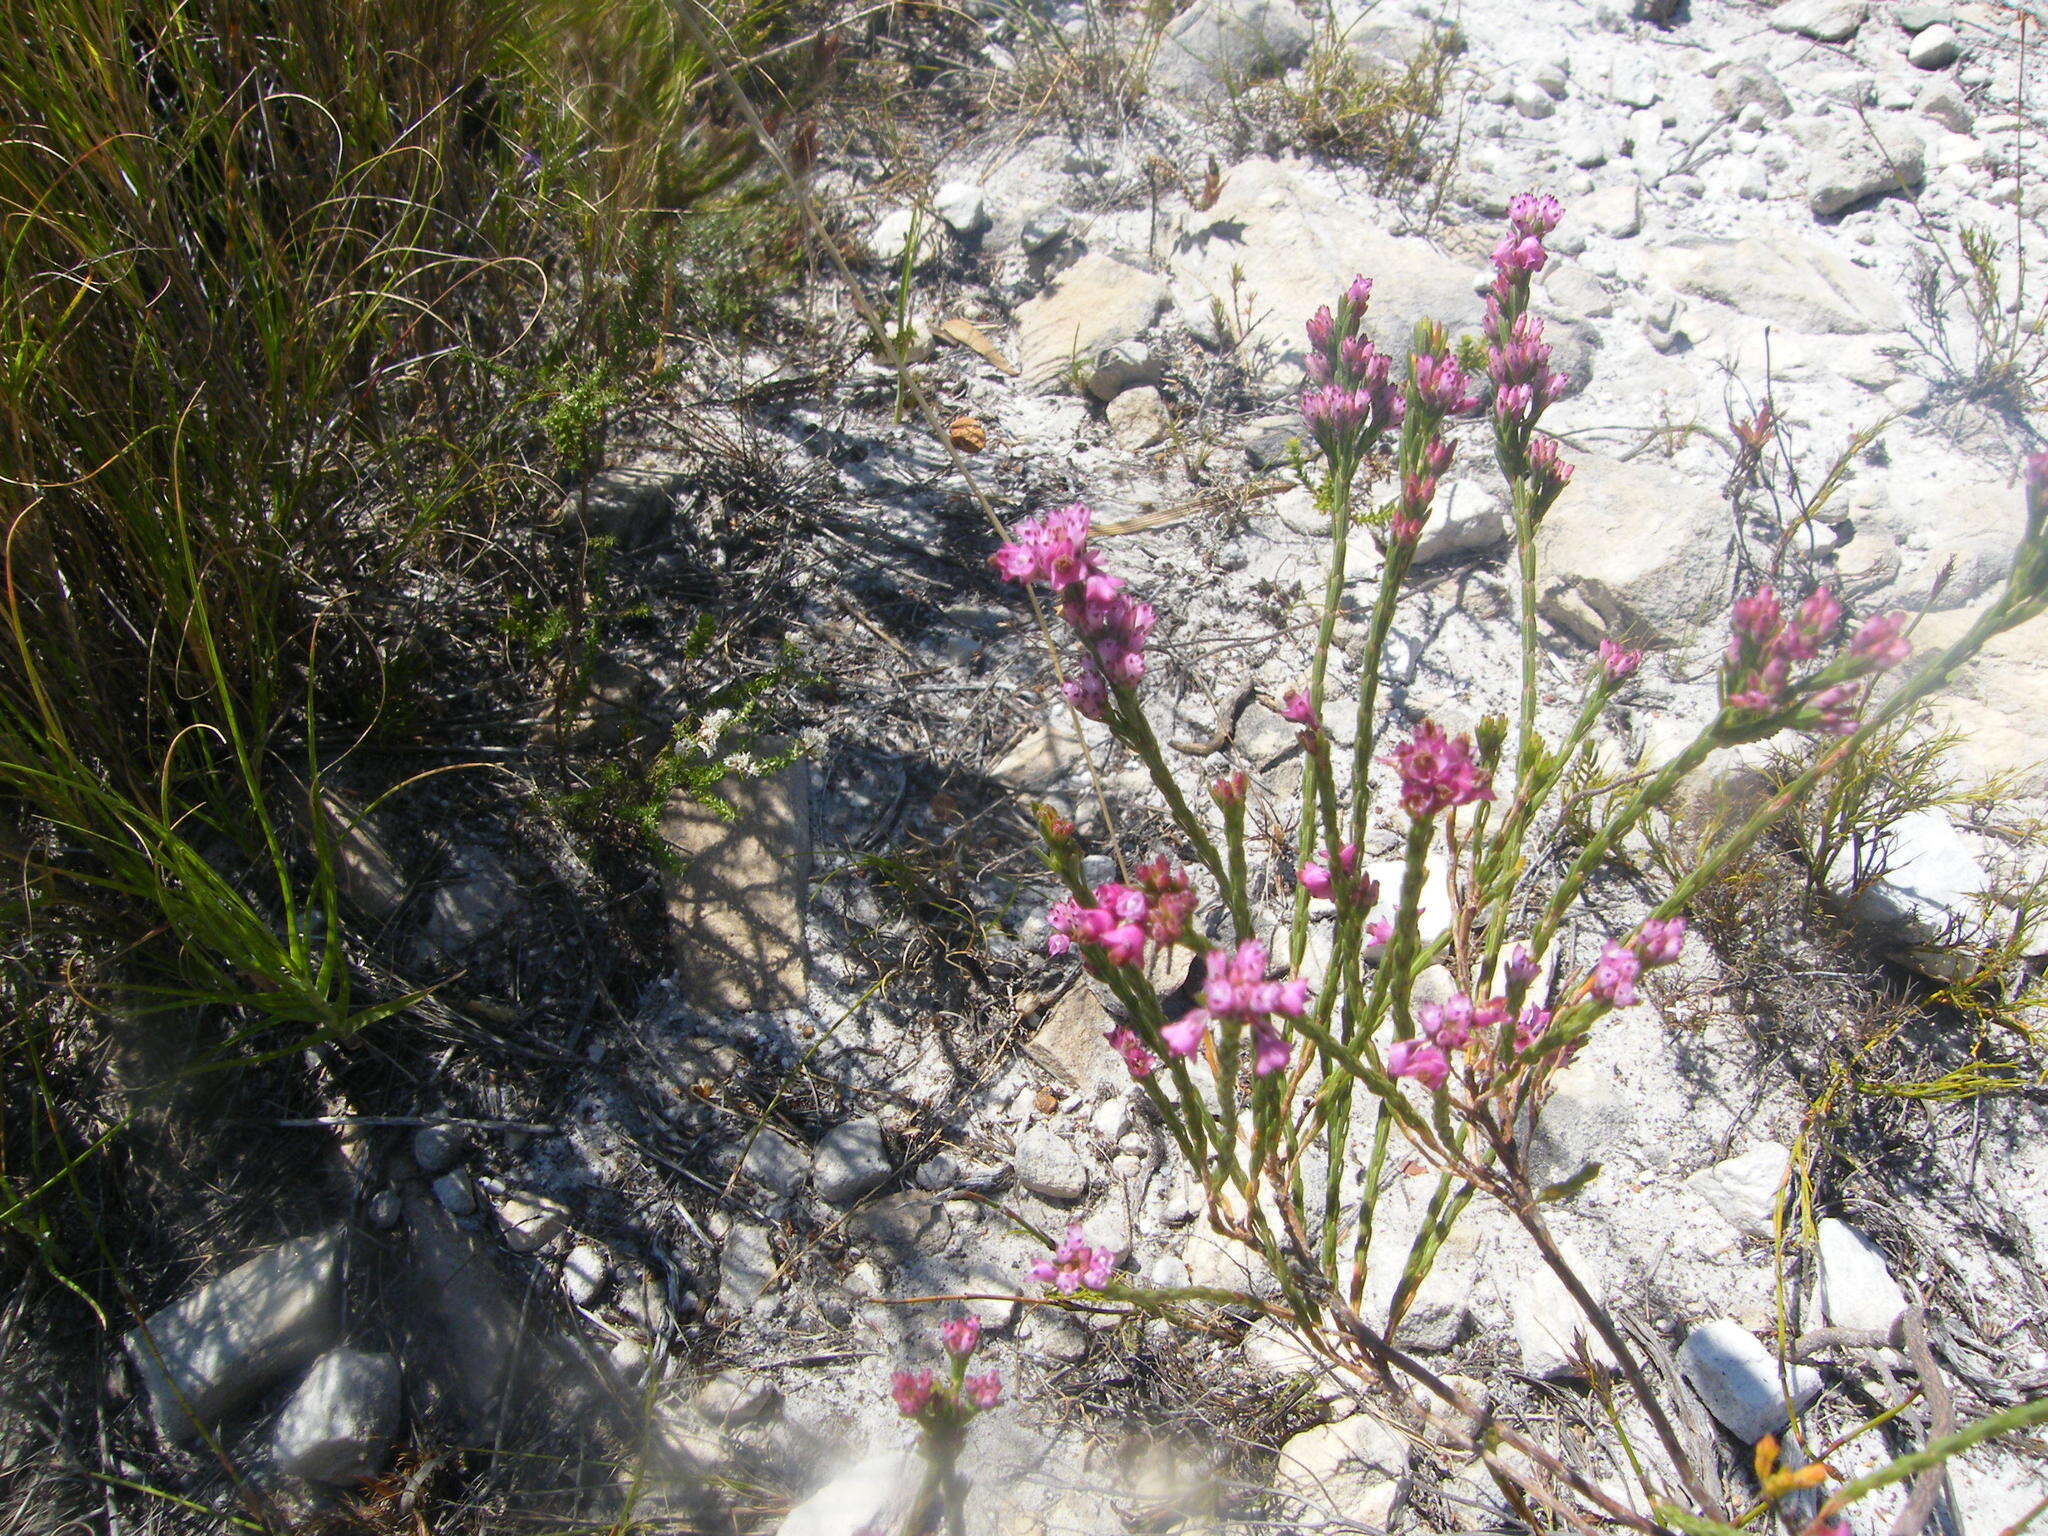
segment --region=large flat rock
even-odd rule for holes
[[[661,835],[677,857],[663,878],[683,995],[696,1006],[725,1013],[802,1007],[808,995],[803,911],[810,853],[808,765],[800,762],[764,779],[728,779],[718,791],[733,809],[729,819],[684,793],[674,794],[662,814]]]

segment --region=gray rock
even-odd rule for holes
[[[1790,1154],[1782,1144],[1765,1141],[1744,1154],[1718,1162],[1689,1176],[1686,1185],[1723,1215],[1740,1233],[1764,1239],[1773,1236],[1778,1198],[1790,1166]]]
[[[340,1234],[326,1233],[301,1238],[268,1250],[160,1311],[126,1337],[125,1346],[142,1381],[159,1432],[174,1443],[186,1441],[316,1357],[333,1342],[339,1325],[342,1271]]]
[[[412,1137],[411,1148],[414,1161],[423,1174],[436,1176],[449,1172],[462,1162],[469,1149],[469,1134],[466,1127],[444,1123],[435,1123],[419,1127]]]
[[[422,934],[428,946],[444,954],[458,954],[499,929],[518,903],[518,881],[491,851],[474,846],[459,853],[454,860],[454,877],[432,893]]]
[[[323,786],[317,801],[334,859],[334,875],[340,897],[372,922],[383,922],[392,916],[405,899],[409,886],[405,873],[377,834],[374,824],[341,795]]]
[[[590,1306],[602,1293],[609,1277],[609,1263],[603,1251],[593,1244],[581,1243],[571,1248],[564,1261],[562,1281],[565,1293],[578,1306]]]
[[[1048,1127],[1040,1127],[1026,1133],[1017,1143],[1013,1166],[1018,1183],[1031,1192],[1049,1200],[1064,1202],[1079,1200],[1086,1192],[1090,1178],[1087,1163],[1076,1148],[1070,1135]]]
[[[1938,22],[1917,34],[1907,51],[1908,61],[1917,68],[1925,70],[1942,70],[1954,63],[1961,54],[1960,39],[1952,27]]]
[[[568,1213],[559,1203],[537,1196],[513,1196],[496,1203],[495,1213],[507,1246],[517,1253],[533,1253],[551,1242],[566,1228]]]
[[[1311,24],[1289,0],[1199,0],[1168,27],[1154,56],[1149,79],[1153,86],[1188,96],[1211,97],[1228,95],[1255,80],[1280,74],[1305,57],[1313,37]]]
[[[1026,252],[1035,254],[1047,250],[1065,238],[1071,227],[1070,217],[1063,209],[1056,207],[1045,207],[1034,212],[1025,219],[1020,229],[1019,242]]]
[[[1867,15],[1867,0],[1785,0],[1770,13],[1769,24],[1776,31],[1803,36],[1822,42],[1843,43],[1854,37]]]
[[[990,221],[983,189],[974,183],[956,180],[941,185],[933,196],[932,209],[937,218],[962,239],[970,239],[979,235],[989,226]]]
[[[1889,1270],[1885,1256],[1863,1232],[1831,1216],[1817,1223],[1817,1279],[1814,1297],[1823,1325],[1885,1333],[1907,1308],[1908,1300]]]
[[[1818,216],[1833,216],[1878,195],[1920,187],[1925,175],[1925,145],[1908,123],[1891,119],[1874,119],[1844,124],[1809,151],[1806,169],[1809,208]]]
[[[450,1215],[461,1217],[472,1215],[477,1210],[477,1200],[474,1188],[467,1174],[458,1170],[440,1176],[433,1180],[431,1188],[435,1198]]]
[[[1172,421],[1159,390],[1148,385],[1125,390],[1107,404],[1105,415],[1112,434],[1122,446],[1134,450],[1149,448],[1167,440],[1172,434]]]
[[[718,1300],[733,1312],[748,1312],[767,1292],[778,1268],[767,1227],[749,1222],[735,1221],[726,1235],[720,1254]]]
[[[1746,1445],[1753,1443],[1785,1426],[1791,1410],[1776,1359],[1753,1335],[1731,1320],[1721,1319],[1699,1325],[1690,1332],[1676,1354],[1679,1372],[1716,1419]],[[1794,1398],[1802,1407],[1819,1391],[1819,1374],[1806,1366],[1793,1366],[1788,1373]]]
[[[892,1172],[880,1124],[870,1117],[843,1123],[827,1132],[816,1146],[812,1161],[813,1186],[819,1197],[835,1205],[849,1205],[887,1181]]]
[[[776,1195],[786,1197],[796,1192],[810,1171],[811,1159],[803,1149],[773,1129],[763,1125],[755,1134],[741,1165],[742,1172],[753,1181]]]
[[[270,1435],[275,1463],[287,1473],[323,1484],[348,1485],[377,1474],[385,1465],[398,1428],[400,1376],[399,1363],[393,1355],[338,1348],[321,1355],[282,1409]]]
[[[1086,382],[1089,393],[1098,401],[1109,402],[1126,390],[1143,385],[1157,385],[1161,376],[1161,365],[1151,348],[1142,342],[1131,339],[1118,342],[1098,353],[1089,369]]]
[[[1714,78],[1714,106],[1730,117],[1740,117],[1753,106],[1775,124],[1792,116],[1792,100],[1772,70],[1767,70],[1759,63],[1733,63]]]

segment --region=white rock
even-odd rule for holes
[[[566,1209],[554,1201],[535,1196],[507,1198],[497,1204],[496,1213],[506,1243],[514,1252],[529,1253],[544,1247],[565,1229],[568,1217]]]
[[[398,1427],[400,1370],[394,1355],[337,1348],[319,1357],[278,1415],[270,1439],[275,1464],[288,1473],[317,1482],[348,1486],[382,1469]]]
[[[1891,288],[1880,279],[1853,265],[1824,242],[1782,234],[1772,238],[1713,243],[1659,255],[1652,263],[1679,291],[1734,308],[1745,315],[1800,332],[1828,334],[1889,333],[1903,328],[1905,313]]]
[[[609,1274],[609,1265],[604,1252],[593,1244],[581,1243],[571,1248],[564,1261],[563,1278],[564,1289],[571,1301],[580,1306],[590,1306],[603,1291]]]
[[[1699,1325],[1690,1332],[1677,1352],[1678,1370],[1716,1419],[1747,1445],[1785,1426],[1791,1412],[1776,1359],[1753,1335],[1732,1320],[1722,1319]],[[1820,1389],[1819,1373],[1806,1366],[1794,1366],[1789,1373],[1794,1397],[1802,1408]]]
[[[1334,1515],[1339,1521],[1374,1529],[1384,1526],[1409,1463],[1409,1443],[1402,1434],[1363,1411],[1334,1423],[1321,1425],[1295,1435],[1282,1445],[1274,1470],[1275,1487],[1297,1494],[1315,1511]]]
[[[1778,1197],[1790,1167],[1790,1153],[1782,1144],[1764,1141],[1742,1155],[1723,1160],[1693,1174],[1686,1180],[1688,1188],[1721,1213],[1739,1231],[1754,1238],[1772,1237]]]
[[[1952,27],[1945,24],[1936,24],[1920,32],[1913,40],[1907,51],[1907,59],[1913,66],[1925,70],[1944,70],[1959,57],[1961,50],[1960,40]]]
[[[1584,227],[1609,238],[1628,239],[1640,233],[1642,226],[1640,187],[1632,182],[1601,189],[1580,200],[1572,213]]]
[[[1074,1145],[1070,1134],[1048,1126],[1041,1126],[1030,1131],[1018,1140],[1013,1162],[1016,1179],[1025,1189],[1046,1199],[1063,1202],[1077,1200],[1086,1193],[1090,1176],[1087,1163]]]
[[[1582,1355],[1611,1370],[1618,1365],[1611,1352],[1586,1321],[1583,1310],[1548,1265],[1531,1253],[1519,1269],[1512,1283],[1509,1301],[1514,1333],[1526,1373],[1541,1379],[1556,1379],[1580,1375]],[[1601,1300],[1604,1283],[1600,1268],[1560,1243],[1560,1249],[1572,1269],[1596,1300]]]
[[[1173,426],[1162,396],[1156,388],[1145,386],[1126,390],[1107,403],[1105,415],[1113,436],[1124,447],[1134,450],[1149,448],[1168,439]]]
[[[894,1531],[904,1527],[922,1484],[923,1464],[913,1452],[897,1451],[875,1455],[848,1468],[789,1511],[778,1527],[777,1536],[857,1536],[868,1530]]]
[[[813,1186],[819,1197],[834,1205],[849,1205],[887,1181],[892,1172],[881,1127],[875,1119],[863,1117],[837,1126],[822,1136],[814,1151],[812,1162]]]
[[[1809,151],[1807,162],[1808,205],[1814,214],[1825,217],[1843,212],[1868,199],[1890,192],[1914,190],[1924,182],[1925,151],[1923,142],[1910,124],[1896,119],[1880,118],[1843,124]]]
[[[1849,914],[1885,939],[1901,959],[1922,969],[1939,968],[1943,959],[1932,949],[1948,937],[1970,934],[1977,926],[1991,878],[1974,848],[1941,810],[1928,808],[1894,818],[1881,832],[1876,863],[1882,874],[1851,892],[1856,877],[1852,850],[1844,849],[1827,875],[1831,889],[1847,897]]]
[[[1697,629],[1702,619],[1724,610],[1732,565],[1726,511],[1718,492],[1647,461],[1624,462],[1588,453],[1578,455],[1575,476],[1546,516],[1538,533],[1544,611],[1591,643],[1611,632],[1619,641],[1640,638],[1663,644],[1678,642]],[[1589,612],[1599,617],[1600,629],[1588,632],[1583,616]]]
[[[162,1310],[126,1336],[125,1345],[146,1392],[158,1430],[171,1442],[184,1442],[314,1358],[332,1342],[339,1325],[342,1268],[339,1233],[305,1237],[269,1249]]]
[[[1153,58],[1148,83],[1169,92],[1198,97],[1227,96],[1253,80],[1283,73],[1304,57],[1314,36],[1310,23],[1289,0],[1199,0],[1168,27]]]
[[[1816,1296],[1820,1317],[1824,1325],[1884,1333],[1907,1308],[1909,1302],[1890,1272],[1884,1255],[1864,1233],[1832,1216],[1817,1223],[1817,1273]]]
[[[968,239],[980,234],[990,223],[984,190],[974,183],[957,180],[942,184],[933,196],[932,206],[935,216],[959,237]]]
[[[1169,296],[1165,279],[1104,254],[1090,253],[1065,272],[1050,292],[1027,302],[1018,309],[1018,365],[1026,382],[1039,389],[1058,382],[1077,366],[1085,369],[1099,353],[1120,341],[1132,339],[1151,326]]]
[[[1843,43],[1855,36],[1867,13],[1866,0],[1785,0],[1771,12],[1769,23],[1774,30],[1831,43]]]

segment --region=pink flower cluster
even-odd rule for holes
[[[1396,1042],[1388,1050],[1387,1066],[1390,1076],[1414,1078],[1433,1091],[1442,1087],[1448,1078],[1451,1052],[1470,1046],[1475,1036],[1484,1044],[1490,1044],[1501,1025],[1510,1018],[1510,1005],[1503,999],[1493,996],[1476,1001],[1461,991],[1443,1004],[1421,1004],[1414,1013],[1422,1037]],[[1552,1023],[1550,1011],[1530,1005],[1515,1017],[1514,1050],[1527,1051]]]
[[[1402,805],[1418,821],[1457,806],[1494,798],[1489,777],[1473,758],[1471,741],[1465,737],[1450,738],[1431,721],[1423,720],[1410,741],[1396,748],[1393,761],[1400,774]]]
[[[1371,280],[1358,276],[1340,298],[1335,314],[1326,305],[1306,324],[1310,350],[1305,361],[1311,384],[1301,397],[1301,409],[1310,433],[1328,458],[1335,459],[1360,450],[1365,443],[1402,422],[1406,403],[1391,377],[1391,359],[1357,331],[1371,295]]]
[[[1816,660],[1839,631],[1843,615],[1842,606],[1827,587],[1816,588],[1788,617],[1774,589],[1767,585],[1735,603],[1724,668],[1724,696],[1729,707],[1769,715],[1795,702],[1793,668]],[[1874,617],[1863,625],[1848,645],[1848,679],[1897,666],[1910,652],[1903,614],[1895,612]],[[1856,686],[1844,679],[1821,690],[1811,697],[1821,731],[1845,735],[1855,729]]]
[[[1192,1056],[1200,1049],[1212,1021],[1230,1021],[1250,1026],[1253,1042],[1253,1069],[1261,1077],[1286,1066],[1291,1048],[1272,1021],[1275,1017],[1302,1018],[1310,992],[1305,980],[1267,981],[1268,952],[1257,940],[1245,940],[1232,951],[1213,949],[1206,956],[1206,978],[1201,1005],[1160,1032],[1169,1052],[1178,1057]]]
[[[1057,594],[1062,617],[1083,643],[1084,663],[1081,674],[1063,685],[1068,700],[1079,713],[1092,720],[1105,717],[1113,688],[1134,685],[1146,675],[1144,648],[1157,617],[1151,604],[1131,599],[1122,580],[1103,571],[1086,543],[1093,514],[1087,506],[1074,502],[1017,526],[1011,542],[998,549],[992,562],[1007,581],[1044,584]]]
[[[1642,649],[1626,649],[1610,639],[1601,639],[1598,649],[1598,659],[1602,674],[1609,684],[1618,684],[1638,672],[1644,656]]]
[[[1505,336],[1490,343],[1487,350],[1487,370],[1495,389],[1493,407],[1497,419],[1506,426],[1516,427],[1531,423],[1562,395],[1568,383],[1566,376],[1550,368],[1551,349],[1543,339],[1544,323],[1540,316],[1524,312],[1497,324],[1497,333]]]
[[[1611,940],[1606,941],[1591,974],[1591,992],[1596,999],[1621,1008],[1633,1006],[1638,1001],[1635,985],[1642,971],[1675,962],[1682,952],[1686,928],[1684,918],[1646,920],[1633,944],[1625,946]]]
[[[1053,905],[1047,920],[1054,931],[1046,943],[1049,956],[1065,954],[1077,943],[1084,945],[1083,958],[1092,960],[1097,954],[1111,966],[1137,964],[1142,960],[1147,941],[1164,948],[1181,940],[1193,913],[1195,898],[1187,875],[1161,855],[1135,869],[1133,886],[1110,881],[1097,886],[1092,893],[1093,905],[1085,906],[1069,897]]]
[[[1028,1280],[1050,1285],[1063,1294],[1071,1294],[1080,1289],[1100,1291],[1106,1287],[1115,1267],[1116,1255],[1108,1248],[1095,1248],[1089,1245],[1079,1224],[1071,1224],[1049,1259],[1042,1258],[1033,1262],[1026,1271]]]

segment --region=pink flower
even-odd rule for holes
[[[1667,919],[1650,919],[1645,921],[1634,946],[1635,951],[1644,966],[1653,967],[1673,963],[1678,959],[1683,947],[1687,924],[1682,916]]]
[[[1172,1056],[1183,1058],[1196,1055],[1206,1037],[1210,1018],[1204,1010],[1198,1008],[1191,1011],[1180,1020],[1162,1027],[1160,1032],[1163,1041]]]
[[[1531,1005],[1519,1015],[1516,1021],[1514,1048],[1518,1052],[1526,1052],[1546,1034],[1552,1022],[1552,1011]]]
[[[1260,1019],[1251,1025],[1253,1045],[1253,1069],[1256,1075],[1263,1077],[1286,1066],[1290,1057],[1291,1048],[1283,1036],[1266,1021]]]
[[[1115,1255],[1106,1249],[1095,1249],[1089,1245],[1079,1224],[1072,1224],[1050,1258],[1034,1261],[1027,1271],[1027,1279],[1051,1285],[1065,1295],[1080,1289],[1100,1290],[1106,1286],[1115,1264]]]
[[[1608,939],[1592,974],[1592,992],[1595,997],[1616,1007],[1629,1007],[1636,1003],[1635,983],[1640,969],[1640,961],[1634,951]]]
[[[905,1417],[915,1418],[924,1412],[932,1401],[934,1390],[934,1374],[929,1369],[913,1373],[906,1370],[895,1371],[891,1378],[891,1393],[901,1414]]]
[[[962,1382],[962,1394],[971,1405],[978,1410],[987,1410],[996,1407],[1001,1402],[1002,1386],[999,1372],[992,1370],[982,1376],[966,1376]]]
[[[980,1342],[981,1324],[979,1319],[973,1316],[951,1318],[941,1325],[940,1332],[942,1345],[947,1354],[957,1359],[965,1359],[975,1352]]]
[[[1431,721],[1423,720],[1411,741],[1396,748],[1394,759],[1402,780],[1402,805],[1417,821],[1454,807],[1493,798],[1489,775],[1484,774],[1473,758],[1469,738],[1450,738]]]
[[[1389,1074],[1396,1078],[1413,1077],[1433,1091],[1441,1089],[1448,1077],[1449,1063],[1443,1051],[1430,1041],[1413,1039],[1395,1042],[1389,1049],[1386,1060]]]
[[[1849,653],[1869,670],[1887,670],[1905,661],[1912,650],[1904,634],[1907,618],[1903,612],[1894,611],[1868,619],[1850,642]]]
[[[1450,353],[1438,355],[1418,354],[1411,359],[1413,398],[1420,407],[1434,416],[1461,413],[1472,409],[1477,402],[1471,393],[1466,373]]]
[[[1623,648],[1610,639],[1603,639],[1599,645],[1599,662],[1608,683],[1618,683],[1634,675],[1640,667],[1644,654],[1639,648],[1634,650]]]
[[[1133,1079],[1141,1080],[1149,1076],[1157,1067],[1157,1060],[1133,1031],[1123,1025],[1106,1032],[1105,1038],[1111,1047],[1122,1057]]]

